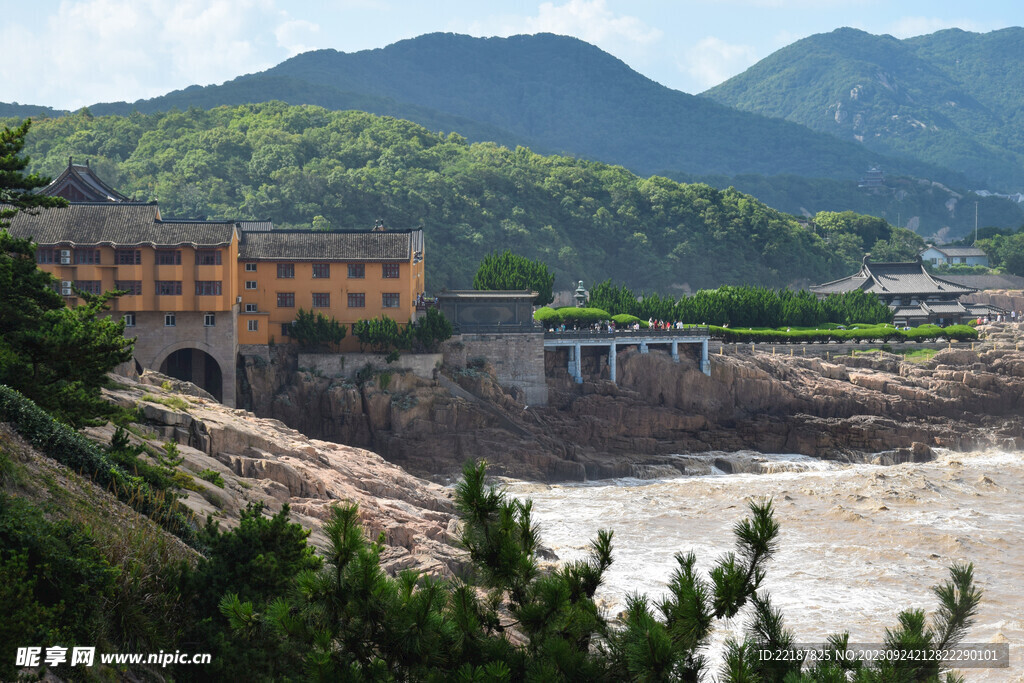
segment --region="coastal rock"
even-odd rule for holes
[[[673,454],[742,449],[793,453],[842,460],[883,452],[898,452],[897,458],[909,461],[925,457],[915,442],[927,447],[970,448],[990,443],[1013,444],[1024,442],[1024,428],[1017,417],[1024,408],[1024,352],[1018,351],[1022,334],[1018,325],[991,325],[975,348],[941,349],[930,361],[910,362],[895,354],[879,353],[823,358],[744,349],[710,356],[710,377],[701,372],[694,357],[681,353],[679,363],[657,347],[643,354],[634,347],[621,347],[617,355],[618,384],[607,381],[607,355],[583,356],[584,383],[576,384],[553,353],[547,359],[549,406],[525,408],[514,393],[501,388],[486,364],[431,381],[395,373],[384,388],[378,377],[357,386],[298,372],[295,383],[261,376],[287,370],[287,360],[261,367],[246,365],[253,386],[280,386],[277,395],[258,397],[255,410],[322,438],[372,449],[416,474],[451,482],[467,459],[487,458],[495,475],[549,481],[631,476],[636,472],[671,471]]]
[[[451,530],[456,521],[450,490],[411,475],[371,451],[307,437],[278,420],[258,417],[197,396],[186,399],[182,410],[141,398],[147,393],[171,403],[176,394],[131,382],[118,389],[106,390],[107,397],[125,407],[141,406],[146,422],[135,429],[146,438],[133,437],[136,442],[157,448],[170,430],[182,436],[179,446],[185,471],[193,473],[193,491],[182,501],[203,520],[208,514],[228,528],[235,526],[246,503],[261,502],[275,513],[288,503],[294,520],[313,530],[309,542],[322,549],[328,544],[321,527],[334,505],[357,503],[361,520],[370,539],[383,533],[389,547],[382,555],[382,566],[391,573],[407,567],[446,576],[458,571],[466,561]],[[223,489],[194,475],[207,468],[222,476]],[[101,442],[109,442],[113,427],[90,428],[90,435]]]

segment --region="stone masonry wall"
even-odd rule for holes
[[[402,353],[398,361],[387,363],[385,354],[349,353],[298,353],[298,368],[312,370],[332,378],[353,378],[366,364],[378,370],[407,370],[424,379],[433,380],[435,368],[439,368],[444,358],[441,353],[429,354],[418,354]]]
[[[469,334],[457,335],[442,346],[445,367],[463,368],[483,359],[495,368],[499,383],[507,388],[518,388],[523,394],[523,399],[527,405],[542,406],[548,403],[547,385],[545,380],[543,333],[514,333],[510,334]]]
[[[187,348],[197,349],[208,353],[218,364],[222,377],[222,402],[231,408],[236,405],[237,310],[216,313],[215,326],[205,327],[204,312],[177,311],[175,325],[171,327],[165,326],[164,312],[136,312],[136,325],[125,330],[126,336],[136,336],[134,352],[135,358],[142,367],[159,371],[162,363],[174,351]]]

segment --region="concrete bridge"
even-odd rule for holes
[[[700,344],[700,370],[710,376],[708,352],[709,331],[707,327],[689,327],[683,329],[661,330],[618,330],[611,332],[588,330],[578,330],[544,333],[544,349],[568,348],[569,352],[568,371],[577,383],[582,383],[581,350],[583,346],[609,346],[608,361],[611,382],[616,382],[616,361],[617,345],[634,345],[639,347],[640,353],[647,353],[651,345],[664,345],[670,347],[672,359],[679,363],[679,344]]]

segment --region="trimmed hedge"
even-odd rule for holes
[[[978,338],[977,331],[966,325],[958,325],[942,328],[932,325],[927,325],[907,330],[900,330],[890,325],[878,325],[843,330],[839,329],[805,330],[759,330],[726,328],[715,326],[710,327],[710,336],[720,338],[727,343],[846,343],[928,342],[943,340],[974,340]]]
[[[105,452],[94,443],[68,426],[56,420],[19,392],[5,385],[0,385],[0,420],[10,423],[21,436],[39,450],[72,470],[89,477],[140,513],[146,515],[190,545],[195,545],[197,525],[191,512],[178,505],[175,496],[159,493],[155,493],[142,478],[129,474],[111,461]]]
[[[627,314],[620,314],[612,316],[611,320],[615,322],[617,326],[631,325],[634,323],[639,323],[641,328],[649,328],[649,323],[645,320],[643,320],[635,316]]]
[[[612,316],[608,312],[601,309],[591,308],[564,307],[557,309],[543,307],[534,312],[534,319],[546,325],[556,325],[565,324],[569,326],[575,325],[582,326],[588,326],[597,322],[611,320]]]

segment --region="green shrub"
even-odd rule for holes
[[[141,513],[148,516],[169,531],[191,544],[195,542],[195,525],[191,512],[179,505],[176,498],[161,491],[155,491],[142,478],[129,474],[112,462],[109,456],[95,444],[66,425],[59,422],[18,392],[4,385],[0,385],[0,420],[9,422],[21,436],[39,450],[74,471],[82,473]]]
[[[209,482],[221,488],[225,488],[225,483],[220,473],[217,472],[209,468],[205,468],[196,474],[201,479]]]
[[[309,348],[334,348],[343,340],[347,332],[347,326],[338,322],[334,317],[328,317],[319,312],[306,311],[300,307],[290,330],[290,334],[301,346]]]
[[[534,313],[534,319],[546,326],[555,326],[560,325],[562,321],[561,317],[557,311],[549,307],[540,307]]]
[[[413,324],[413,337],[426,352],[435,352],[441,343],[450,338],[454,332],[451,324],[440,310],[435,308],[428,308],[425,314]]]
[[[576,325],[579,326],[588,326],[594,323],[611,319],[611,315],[605,310],[594,308],[563,307],[556,310],[562,322],[568,326]]]
[[[615,322],[617,326],[624,326],[631,325],[634,323],[639,323],[641,328],[648,328],[649,324],[646,320],[642,320],[635,316],[626,314],[613,315],[611,319]]]

